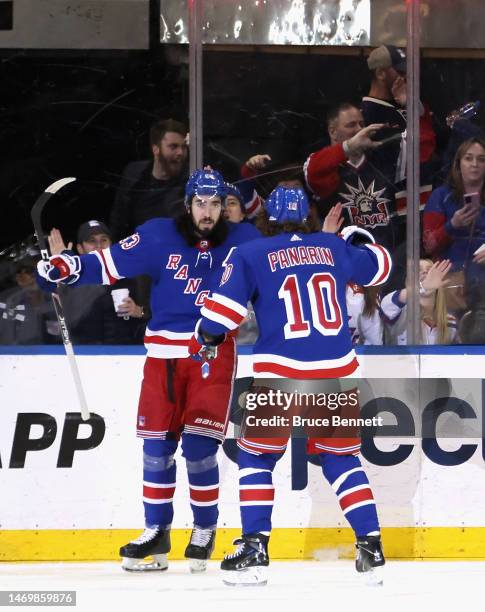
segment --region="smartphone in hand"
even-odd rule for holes
[[[464,194],[463,198],[464,206],[466,206],[472,211],[477,211],[480,207],[481,202],[480,201],[480,193],[476,192],[468,193]]]

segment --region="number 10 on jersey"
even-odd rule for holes
[[[301,288],[296,274],[286,276],[278,292],[278,297],[284,301],[287,318],[287,322],[284,327],[284,333],[285,339],[303,338],[311,335],[312,327],[324,336],[336,336],[342,328],[343,322],[343,315],[337,297],[335,278],[329,273],[317,273],[312,275],[305,287]],[[311,309],[311,321],[305,317],[302,300],[302,291],[307,291]]]

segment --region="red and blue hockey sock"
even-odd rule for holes
[[[338,455],[322,453],[319,457],[324,475],[332,487],[337,497],[343,512],[355,533],[357,537],[369,535],[379,535],[380,531],[375,503],[368,479],[358,456],[350,455]]]
[[[143,448],[143,499],[145,514],[145,523],[147,527],[153,527],[170,528],[173,517],[173,499],[176,483],[176,463],[174,457],[178,442],[169,440],[154,440],[144,439]]]
[[[274,499],[274,488],[272,478],[272,473],[277,461],[283,455],[272,453],[253,454],[239,448],[238,458],[239,474],[240,508],[243,535],[258,533],[270,535],[272,526],[271,521]]]
[[[190,492],[190,500],[194,521],[194,526],[203,529],[215,529],[217,524],[218,516],[219,472],[217,460],[217,451],[219,447],[219,441],[214,438],[200,435],[183,433],[182,438],[182,445],[183,455],[186,461]]]

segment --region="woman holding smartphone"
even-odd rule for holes
[[[447,183],[433,191],[424,209],[423,222],[423,242],[426,253],[434,259],[445,258],[451,261],[453,271],[466,270],[472,263],[482,266],[485,275],[485,248],[477,252],[485,242],[485,141],[479,138],[472,138],[461,144],[456,153]]]

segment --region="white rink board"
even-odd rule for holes
[[[0,360],[0,447],[2,495],[2,511],[0,529],[135,529],[143,524],[143,510],[141,502],[141,441],[135,438],[135,418],[144,357],[136,355],[99,355],[78,357],[81,375],[91,411],[101,416],[106,426],[105,438],[97,448],[75,452],[72,467],[58,468],[57,464],[66,412],[79,411],[65,356],[53,355],[1,355]],[[485,464],[481,456],[481,440],[467,440],[466,444],[477,443],[477,450],[465,464],[451,467],[436,465],[422,454],[419,440],[401,440],[397,442],[416,446],[407,460],[395,466],[385,467],[367,464],[367,468],[379,508],[382,525],[386,527],[445,526],[485,526]],[[346,525],[333,494],[317,466],[308,465],[308,487],[300,491],[291,491],[291,453],[278,462],[275,475],[276,497],[274,527],[333,527]],[[418,367],[429,376],[449,376],[469,378],[483,369],[484,356],[446,356],[428,355],[372,356],[360,356],[363,375],[395,378],[398,371],[403,377]],[[38,412],[49,414],[58,426],[53,444],[44,450],[26,452],[25,467],[9,468],[17,414]],[[239,516],[236,465],[221,452],[221,484],[220,527],[239,527]],[[188,501],[185,466],[182,458],[179,462],[178,483],[175,499],[175,528],[192,527],[192,517]],[[397,443],[387,438],[376,443],[383,451],[395,447]],[[460,440],[446,440],[440,445],[452,449],[461,446]],[[89,437],[91,426],[81,425],[78,437]],[[241,357],[240,374],[246,374],[249,358]],[[30,435],[41,437],[44,428],[35,425]]]

